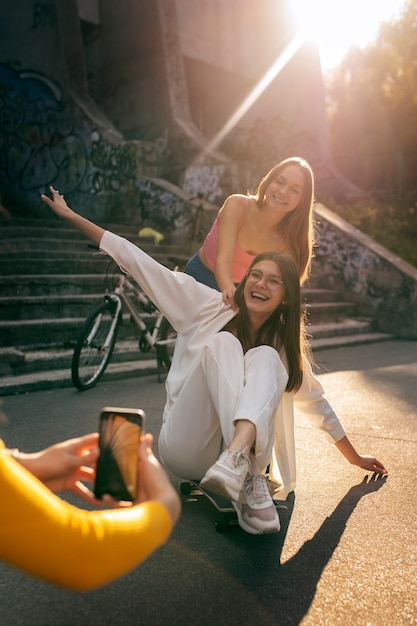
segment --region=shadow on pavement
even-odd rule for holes
[[[311,540],[306,541],[299,551],[285,563],[281,563],[281,554],[295,502],[293,493],[287,500],[288,511],[280,511],[282,530],[277,535],[253,536],[244,533],[239,527],[218,534],[213,527],[216,511],[206,502],[185,502],[181,519],[170,541],[131,573],[105,587],[86,594],[77,594],[48,585],[10,568],[2,577],[2,617],[9,626],[32,624],[63,626],[92,626],[96,624],[118,626],[143,626],[151,624],[155,626],[211,626],[219,624],[254,626],[265,625],[299,625],[308,612],[324,569],[331,558],[342,536],[348,520],[361,498],[380,489],[387,480],[382,479],[363,482],[351,488]]]
[[[199,612],[195,623],[188,611],[188,601],[183,607],[187,616],[177,607],[178,622],[173,619],[172,607],[164,616],[172,624],[197,623],[201,625],[217,623],[240,624],[272,624],[295,625],[300,624],[310,607],[323,571],[338,545],[348,520],[361,498],[380,489],[386,483],[386,477],[375,479],[366,477],[363,482],[351,488],[330,516],[326,519],[313,538],[305,543],[295,555],[285,563],[280,562],[281,554],[295,502],[293,493],[287,500],[288,512],[280,512],[282,527],[280,534],[265,536],[249,536],[238,528],[218,535],[207,543],[204,539],[204,527],[210,526],[210,517],[216,516],[201,506],[193,508],[194,503],[185,503],[183,511],[183,524],[174,540],[177,563],[186,555],[188,573],[192,581],[189,587],[191,605]],[[215,532],[212,525],[211,532]]]

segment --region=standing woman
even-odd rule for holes
[[[314,240],[312,213],[314,191],[314,177],[310,166],[304,159],[294,157],[285,160],[273,167],[262,179],[255,195],[232,195],[227,198],[202,246],[186,265],[185,271],[199,281],[222,292],[224,302],[234,305],[233,298],[237,283],[241,281],[254,257],[261,252],[273,250],[286,253],[292,257],[298,269],[301,285],[309,276]]]
[[[323,396],[323,390],[304,355],[300,319],[300,289],[298,268],[287,254],[266,252],[256,257],[236,290],[237,311],[224,303],[221,294],[181,272],[171,272],[129,241],[103,229],[73,212],[55,189],[51,188],[52,198],[41,196],[52,210],[90,238],[136,280],[178,333],[171,367],[166,380],[167,397],[159,439],[159,451],[164,464],[177,476],[200,480],[209,489],[231,499],[237,513],[240,526],[247,532],[254,534],[277,532],[281,525],[263,472],[272,458],[272,478],[282,484],[281,497],[285,498],[295,487],[294,402],[299,400],[303,411],[315,426],[323,430],[349,462],[367,470],[385,474],[385,468],[377,459],[359,454],[350,443],[337,416]]]

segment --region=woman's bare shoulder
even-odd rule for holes
[[[219,212],[220,222],[224,226],[226,225],[231,228],[239,229],[246,220],[247,210],[247,196],[237,194],[233,194],[228,197]]]
[[[237,194],[232,194],[227,197],[225,203],[233,202],[246,203],[249,197],[250,196],[248,196],[244,194],[239,194],[235,193]]]
[[[232,194],[226,199],[222,207],[221,212],[225,211],[229,212],[232,211],[237,212],[241,212],[245,211],[247,206],[248,200],[248,196],[241,194]]]

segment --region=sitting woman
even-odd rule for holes
[[[237,512],[240,525],[245,531],[255,534],[277,532],[281,526],[263,472],[271,460],[271,478],[281,485],[280,497],[285,499],[295,486],[295,457],[293,404],[296,400],[314,425],[322,429],[350,462],[366,470],[383,474],[387,471],[377,459],[359,454],[349,441],[338,418],[323,396],[323,390],[304,355],[300,318],[300,292],[298,268],[289,256],[273,252],[260,253],[253,261],[236,291],[237,311],[223,302],[222,294],[184,274],[170,271],[129,241],[105,230],[73,212],[59,193],[51,187],[52,198],[41,196],[54,212],[85,234],[137,281],[178,332],[172,364],[166,382],[167,398],[159,440],[159,452],[164,463],[177,476],[201,480],[207,488],[230,498]]]

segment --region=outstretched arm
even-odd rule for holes
[[[353,465],[355,465],[367,471],[374,472],[378,474],[385,475],[388,473],[382,463],[375,458],[367,455],[360,455],[356,450],[346,435],[341,440],[337,441],[335,445],[347,460]]]
[[[112,257],[119,266],[123,272],[130,274],[143,289],[158,309],[165,315],[176,330],[180,331],[184,328],[189,328],[190,323],[198,319],[201,310],[207,311],[210,307],[213,318],[223,312],[226,324],[228,311],[224,309],[216,291],[196,281],[192,277],[180,272],[173,272],[158,262],[134,244],[123,238],[102,228],[85,218],[72,211],[58,191],[51,186],[52,199],[44,195],[40,197],[51,209],[57,215],[91,239],[102,251]]]
[[[104,229],[98,226],[92,222],[72,211],[66,202],[63,196],[50,185],[50,190],[52,195],[52,199],[42,193],[41,198],[52,210],[55,214],[63,219],[79,230],[98,246],[104,233]]]

